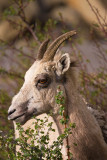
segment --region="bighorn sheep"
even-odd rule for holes
[[[78,93],[76,83],[77,79],[75,72],[76,66],[76,62],[75,58],[70,57],[68,53],[63,54],[63,55],[55,53],[59,47],[64,41],[70,37],[75,34],[75,31],[70,31],[57,38],[47,49],[48,40],[46,40],[41,46],[38,54],[37,59],[31,67],[26,73],[25,77],[25,81],[21,89],[17,95],[13,99],[12,104],[9,109],[8,114],[9,119],[19,123],[23,124],[29,120],[33,115],[40,115],[44,113],[48,113],[51,109],[53,112],[53,119],[58,129],[59,134],[63,133],[64,127],[59,121],[61,117],[58,112],[59,106],[55,101],[55,97],[57,90],[57,86],[59,85],[64,94],[69,117],[69,122],[73,122],[76,123],[76,128],[72,130],[72,134],[68,136],[69,142],[70,150],[73,155],[74,160],[107,160],[107,147],[105,143],[99,126],[95,119],[92,115],[88,110],[85,103],[81,97]],[[73,143],[77,143],[77,146],[74,146]],[[64,155],[64,159],[66,159],[65,157]]]

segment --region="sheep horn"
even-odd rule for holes
[[[53,59],[57,50],[62,43],[67,39],[71,37],[71,36],[76,34],[76,31],[71,31],[69,32],[68,32],[58,37],[57,39],[52,42],[54,43],[51,43],[51,44],[48,48],[44,54],[43,59],[43,61],[48,61]]]
[[[41,45],[39,49],[39,51],[37,55],[37,60],[41,60],[42,59],[45,52],[47,48],[48,42],[49,44],[50,39],[46,39]]]

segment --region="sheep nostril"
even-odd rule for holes
[[[8,116],[15,112],[17,110],[15,109],[12,110],[8,112]]]

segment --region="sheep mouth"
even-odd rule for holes
[[[25,113],[24,113],[20,115],[15,117],[16,118],[10,119],[14,121],[21,117],[25,115]]]

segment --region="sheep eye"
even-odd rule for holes
[[[38,83],[43,84],[47,82],[47,80],[45,79],[41,79],[43,80],[39,80]]]
[[[49,75],[45,74],[41,74],[39,75],[38,76],[36,82],[36,87],[39,89],[45,88],[48,87],[48,86],[51,82],[51,77],[50,79]]]

